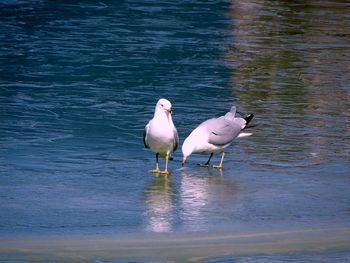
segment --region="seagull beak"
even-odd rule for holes
[[[182,168],[185,164],[186,160],[186,158],[183,158],[182,161]]]
[[[171,114],[173,113],[171,112],[173,112],[171,108],[166,110]]]

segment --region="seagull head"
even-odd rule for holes
[[[184,166],[187,158],[189,156],[193,153],[194,147],[189,138],[186,138],[182,146],[183,159],[182,160],[182,166]]]
[[[186,159],[187,158],[183,157],[182,162],[182,167],[185,165]]]
[[[171,114],[172,112],[172,104],[167,99],[161,98],[163,99],[159,99],[156,105],[156,111],[162,111],[166,113],[167,114]]]

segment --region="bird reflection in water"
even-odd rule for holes
[[[155,176],[150,186],[146,189],[145,196],[145,202],[146,208],[145,217],[147,221],[146,230],[153,232],[168,232],[172,230],[173,212],[175,200],[175,194],[173,188],[173,184],[170,177],[164,176]]]
[[[208,230],[208,227],[219,225],[222,223],[228,223],[240,213],[242,202],[244,198],[244,193],[228,170],[227,179],[222,170],[200,169],[183,168],[179,177],[156,175],[145,191],[145,208],[144,217],[146,221],[146,230],[152,232],[170,232],[180,229],[188,231],[199,231]]]
[[[180,217],[185,228],[192,231],[206,230],[209,225],[213,225],[229,218],[227,213],[231,214],[235,205],[231,200],[235,200],[238,192],[237,184],[230,180],[226,180],[222,170],[215,171],[202,169],[194,171],[183,169],[181,178],[179,210],[181,214]]]

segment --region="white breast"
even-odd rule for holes
[[[174,127],[172,123],[167,118],[165,119],[158,118],[154,118],[149,122],[149,126],[147,134],[147,143],[151,149],[152,150],[162,155],[164,155],[168,153],[173,150],[174,144]]]

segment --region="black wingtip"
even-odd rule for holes
[[[252,119],[253,119],[254,115],[255,114],[250,114],[244,118],[246,120],[246,124],[247,126]]]

